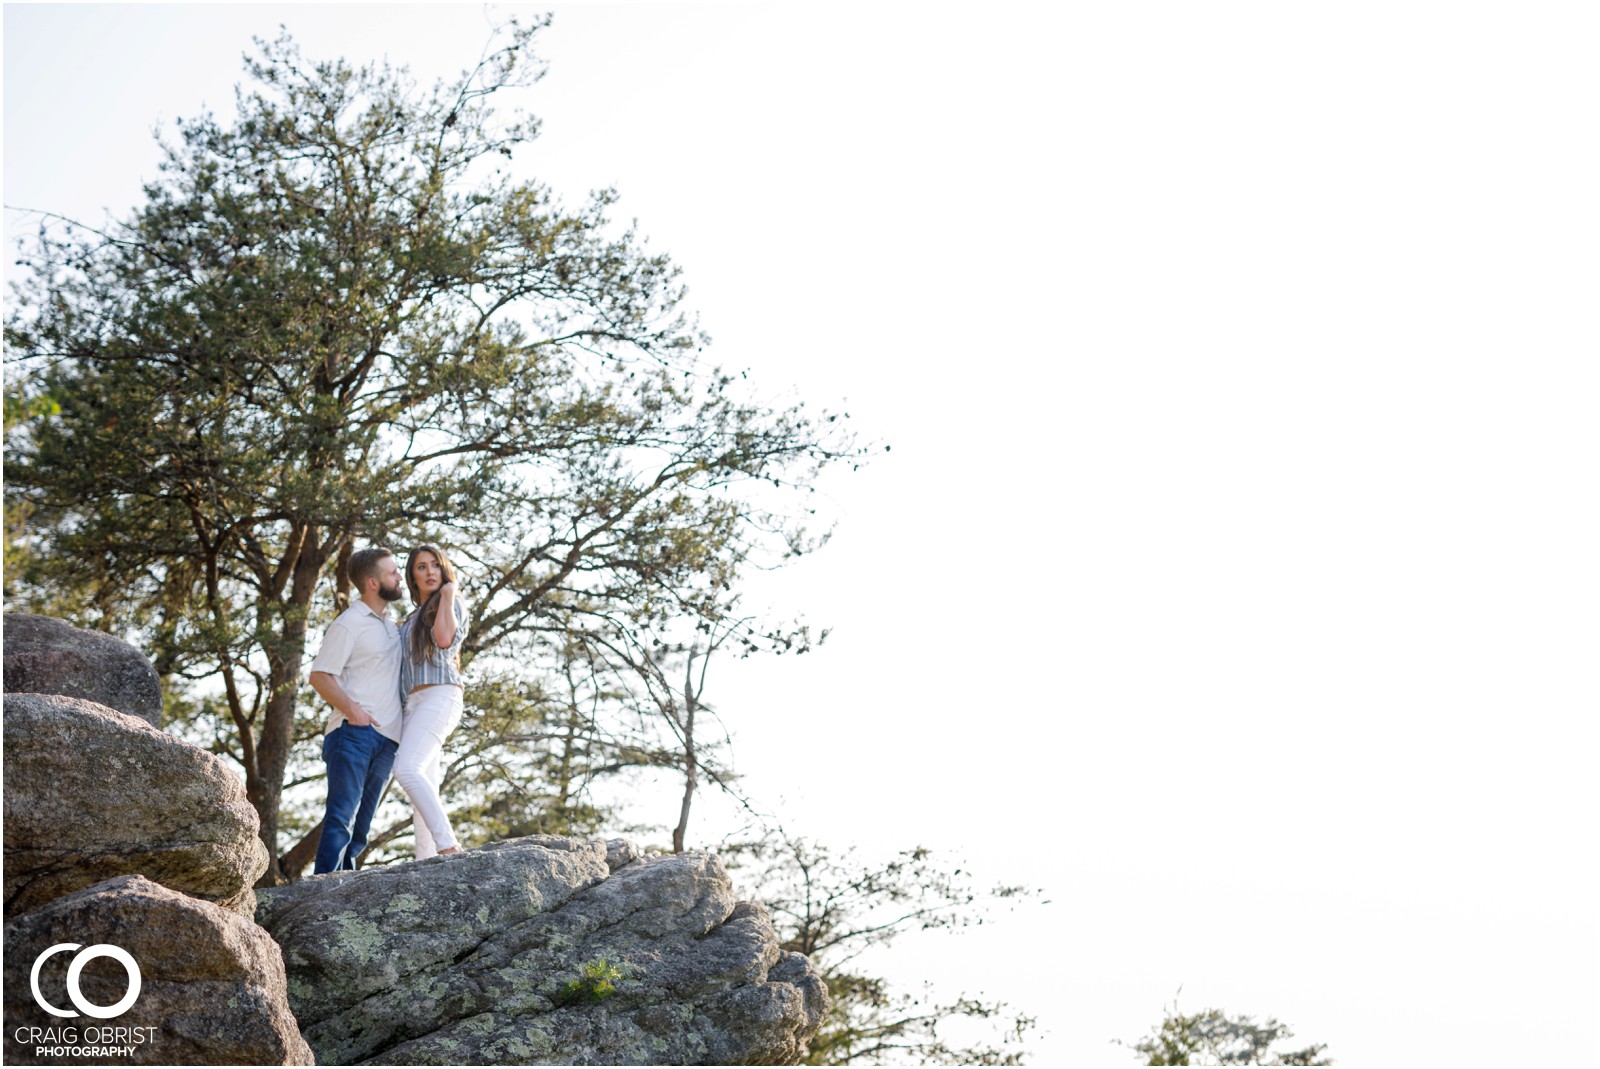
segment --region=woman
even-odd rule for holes
[[[403,729],[393,773],[412,802],[417,859],[461,852],[440,800],[442,746],[463,715],[463,692],[458,653],[467,630],[466,613],[456,590],[454,570],[442,549],[430,544],[420,544],[408,554],[405,576],[414,610],[399,627],[402,650],[400,688],[404,706]]]

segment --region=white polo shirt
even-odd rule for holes
[[[401,646],[397,627],[386,615],[377,613],[358,599],[329,626],[311,670],[332,675],[348,696],[370,715],[379,733],[396,741],[400,741],[403,724],[398,686],[401,658]],[[333,731],[347,721],[343,713],[333,709],[325,726],[325,733]]]

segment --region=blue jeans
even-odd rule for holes
[[[315,874],[355,868],[355,860],[366,847],[371,821],[388,780],[399,744],[382,735],[372,726],[356,727],[346,723],[324,736],[323,754],[327,769],[328,796],[322,830],[314,867]]]

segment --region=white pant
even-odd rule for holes
[[[440,850],[458,845],[440,800],[439,789],[442,782],[441,757],[443,742],[460,721],[463,711],[463,688],[457,685],[439,684],[414,690],[406,699],[402,735],[394,766],[395,777],[412,802],[416,858],[421,859],[432,857]]]

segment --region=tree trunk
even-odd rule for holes
[[[684,738],[685,764],[685,787],[681,805],[679,821],[673,832],[673,849],[675,854],[681,854],[684,850],[687,826],[694,792],[697,785],[697,761],[694,740],[694,720],[698,702],[693,686],[693,656],[691,653],[686,670],[684,693],[685,707]]]
[[[279,814],[282,788],[292,748],[295,717],[305,652],[309,606],[322,568],[331,547],[319,545],[317,528],[309,528],[294,562],[291,585],[284,600],[278,604],[281,633],[268,647],[269,691],[257,745],[259,789],[252,799],[261,821],[260,835],[267,846],[270,862],[257,886],[275,886],[287,880],[278,852]]]
[[[258,744],[259,777],[257,797],[252,798],[261,820],[260,834],[268,849],[270,860],[268,869],[259,882],[258,886],[274,886],[285,882],[278,854],[279,813],[283,783],[292,746],[302,655],[304,651],[304,622],[298,628],[300,641],[296,647],[291,647],[286,633],[283,643],[275,643],[269,658],[269,678],[270,690]],[[286,619],[285,632],[294,625]]]
[[[306,867],[314,861],[323,825],[320,820],[302,839],[279,859],[278,864],[280,877],[283,882],[292,882],[301,878]]]

